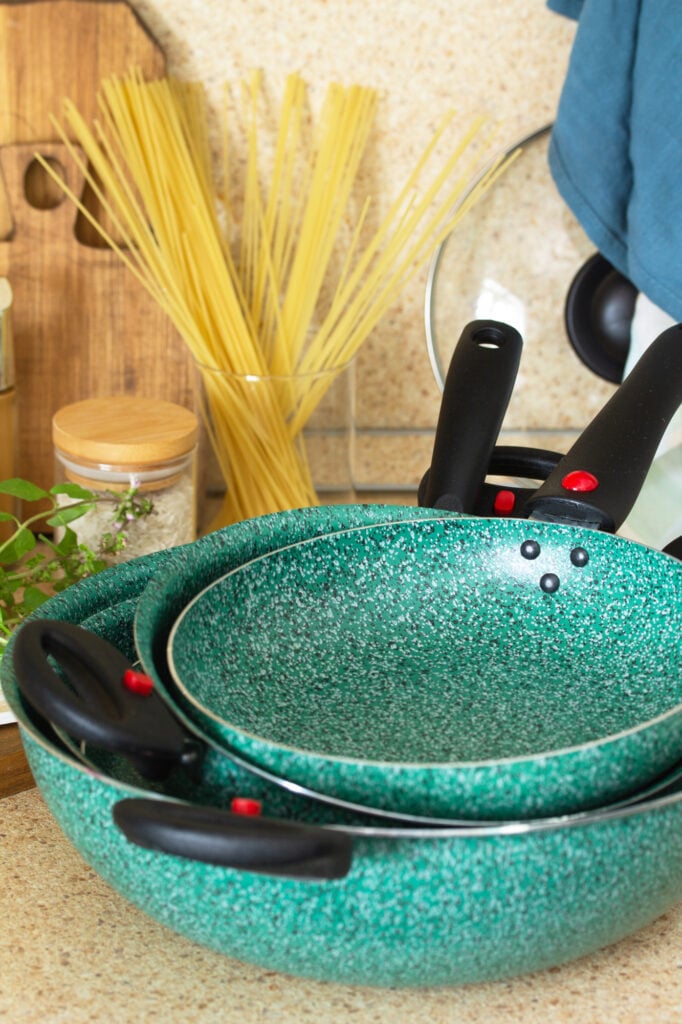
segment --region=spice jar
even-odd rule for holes
[[[168,401],[120,396],[85,400],[61,408],[53,417],[52,429],[57,481],[74,483],[94,493],[120,495],[122,499],[133,488],[137,497],[151,500],[152,510],[147,514],[115,524],[116,501],[98,503],[83,516],[70,523],[80,542],[97,551],[104,535],[122,529],[125,533],[125,547],[110,560],[126,561],[139,556],[193,541],[196,535],[196,459],[198,428],[197,417],[189,410]],[[61,504],[72,504],[75,498],[59,495]]]

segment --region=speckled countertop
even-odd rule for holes
[[[586,1024],[678,1024],[682,1017],[682,904],[639,933],[598,954],[566,966],[505,982],[460,988],[413,990],[350,988],[295,979],[224,958],[170,932],[127,903],[102,881],[63,837],[35,788],[0,801],[0,1021],[54,1024],[133,1024],[155,1021],[188,1024],[304,1024],[309,1021],[339,1024],[468,1024],[548,1024],[580,1021]]]

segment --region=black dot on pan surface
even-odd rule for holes
[[[581,547],[577,547],[570,552],[570,559],[573,565],[577,567],[583,567],[589,562],[589,556],[587,551]]]
[[[541,551],[539,543],[533,540],[527,540],[522,543],[520,550],[522,556],[527,559],[532,560],[538,557]]]
[[[540,578],[540,588],[546,593],[553,593],[557,591],[560,585],[560,579],[555,573],[547,573]]]

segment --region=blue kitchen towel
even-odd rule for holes
[[[682,321],[682,0],[546,0],[549,8],[579,21],[551,138],[548,162],[558,190],[598,250],[642,292],[677,321]]]

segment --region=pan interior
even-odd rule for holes
[[[681,702],[679,575],[672,560],[619,538],[547,524],[489,520],[452,520],[376,526],[318,538],[270,553],[232,571],[199,594],[178,619],[169,638],[169,664],[177,684],[188,699],[233,729],[287,747],[364,760],[417,763],[490,761],[576,746],[640,726]],[[579,546],[588,553],[587,564],[573,555]],[[557,590],[548,589],[547,578],[560,581]],[[529,559],[528,541],[539,550]]]

